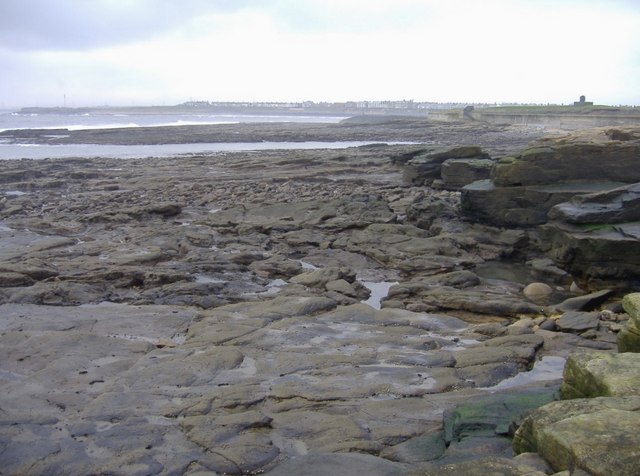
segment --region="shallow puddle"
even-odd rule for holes
[[[363,285],[371,291],[370,297],[362,302],[368,305],[377,310],[381,309],[381,301],[388,295],[389,291],[392,286],[398,284],[397,282],[387,282],[389,281],[377,282],[363,281],[361,284]]]
[[[514,376],[504,380],[492,387],[481,388],[484,390],[499,390],[517,387],[536,382],[551,381],[562,379],[566,358],[557,356],[545,356],[534,364],[533,369],[527,372],[522,372]]]

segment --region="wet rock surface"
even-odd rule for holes
[[[476,468],[506,468],[516,474],[534,467],[512,459],[507,421],[519,417],[512,402],[500,403],[517,388],[524,402],[542,402],[556,391],[564,360],[573,349],[611,348],[626,319],[622,309],[590,315],[586,326],[559,313],[564,301],[568,312],[591,311],[603,302],[592,298],[571,305],[568,283],[550,265],[542,266],[528,231],[500,229],[464,221],[458,211],[459,193],[406,184],[401,163],[407,157],[431,153],[430,143],[331,150],[242,152],[158,159],[68,159],[4,162],[0,229],[0,463],[6,474],[97,474],[118,471],[128,474],[247,474],[253,472],[325,474],[336,466],[374,474],[455,474],[455,465],[484,460]],[[463,423],[450,424],[447,415],[471,413],[464,405],[480,399],[488,404],[483,414],[472,411],[471,425],[481,420],[482,434],[468,434]],[[538,303],[522,293],[528,283],[544,281],[554,291]],[[462,127],[448,139],[460,143],[490,132]],[[523,136],[504,142],[510,131],[492,131],[504,148],[517,147]]]

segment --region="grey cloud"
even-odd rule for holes
[[[296,31],[324,31],[353,32],[357,33],[372,31],[384,32],[384,30],[402,28],[424,23],[432,11],[431,1],[420,4],[413,2],[409,9],[406,2],[390,2],[383,8],[362,8],[362,4],[351,4],[347,2],[336,4],[332,8],[328,8],[319,1],[303,2],[292,0],[281,0],[274,3],[273,8],[279,23],[288,29]]]
[[[260,3],[256,0],[141,0],[122,2],[110,0],[1,0],[0,4],[0,47],[13,50],[84,50],[150,38],[182,26],[194,18],[209,13],[233,11]]]

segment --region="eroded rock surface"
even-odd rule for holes
[[[640,267],[638,261],[640,255],[637,201],[639,176],[637,164],[640,153],[640,142],[637,128],[629,128],[614,134],[608,129],[596,129],[575,132],[564,136],[542,139],[516,156],[500,158],[493,167],[490,179],[477,181],[462,188],[461,207],[466,216],[473,220],[505,227],[531,227],[543,224],[538,241],[540,246],[557,265],[571,274],[583,289],[594,290],[608,286],[634,291],[639,285]]]
[[[95,158],[7,162],[3,172],[0,233],[0,381],[0,461],[7,474],[75,473],[180,474],[274,472],[342,464],[365,471],[374,466],[381,474],[444,471],[470,457],[509,456],[503,429],[445,446],[443,412],[492,392],[512,393],[514,386],[535,389],[558,384],[559,368],[538,378],[541,357],[565,358],[572,349],[610,346],[623,324],[617,313],[597,315],[597,326],[575,333],[548,330],[560,316],[522,293],[535,267],[524,277],[509,274],[514,260],[533,263],[538,259],[529,232],[467,223],[458,214],[459,193],[405,185],[398,161],[430,151],[430,144],[354,148],[341,151],[270,151],[125,161]],[[536,266],[535,282],[545,279],[562,296],[547,304],[560,304],[570,295],[567,282],[550,266]],[[477,467],[520,467],[498,457]],[[442,456],[442,468],[432,460]]]
[[[614,474],[628,476],[637,474],[637,461],[640,456],[638,432],[633,429],[640,423],[640,397],[636,396],[566,400],[550,403],[534,411],[517,431],[514,441],[515,452],[537,451],[549,462],[555,471],[570,471],[581,470],[593,475],[603,475]]]

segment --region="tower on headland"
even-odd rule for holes
[[[586,101],[586,97],[583,95],[581,95],[578,102],[574,102],[574,106],[592,106],[593,104],[593,102],[588,102]]]

